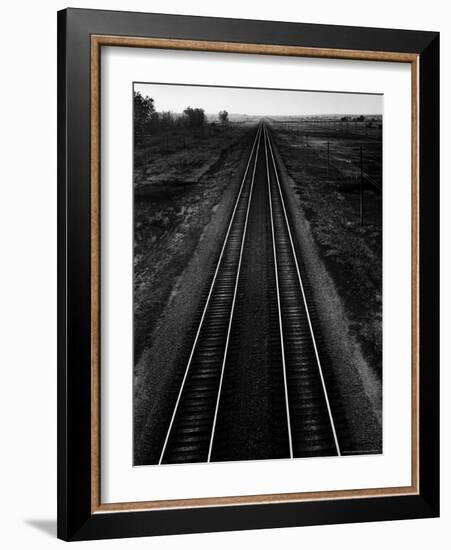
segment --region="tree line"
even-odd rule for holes
[[[207,120],[204,109],[200,108],[193,108],[189,106],[184,110],[182,115],[175,114],[169,111],[156,111],[154,99],[147,96],[144,97],[140,92],[134,92],[134,122],[135,134],[139,135],[151,133],[156,133],[182,127],[201,128],[207,124]],[[218,113],[218,117],[222,124],[228,123],[228,112],[223,110]]]

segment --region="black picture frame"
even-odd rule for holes
[[[280,527],[434,517],[439,516],[439,33],[429,32],[259,21],[78,9],[68,9],[58,12],[58,537],[65,540],[79,540]],[[105,35],[294,46],[340,50],[362,50],[376,52],[395,52],[417,54],[419,61],[419,350],[419,494],[412,495],[210,507],[93,513],[91,505],[91,343],[91,186],[91,95],[91,35]]]

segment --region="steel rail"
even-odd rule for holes
[[[279,325],[279,331],[281,350],[282,366],[285,397],[285,403],[288,431],[288,437],[290,458],[294,457],[293,450],[292,433],[290,413],[286,367],[285,350],[283,332],[283,325],[281,307],[278,272],[278,265],[276,248],[274,224],[272,203],[270,179],[268,154],[267,145],[267,136],[266,129],[264,129],[265,156],[266,160],[267,185],[269,201],[270,217],[271,225],[272,243],[274,263],[275,280],[276,288]]]

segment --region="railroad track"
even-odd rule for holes
[[[261,124],[257,131],[225,238],[223,243],[221,252],[199,324],[161,453],[159,463],[198,462],[210,462],[215,434],[215,429],[222,388],[222,383],[228,350],[231,325],[232,324],[243,249],[252,194],[262,130]]]
[[[250,209],[255,191],[266,193],[270,219],[274,272],[272,279],[277,299],[271,323],[271,336],[274,343],[270,368],[277,371],[282,380],[274,394],[275,410],[281,410],[278,443],[280,450],[277,456],[296,457],[341,455],[337,430],[320,357],[320,342],[315,336],[315,318],[309,307],[309,290],[303,280],[281,187],[271,137],[263,122],[257,130],[215,270],[198,319],[186,366],[160,453],[159,464],[168,463],[209,462],[215,459],[215,448],[225,444],[221,432],[227,424],[227,406],[221,403],[230,390],[227,386],[225,372],[229,367],[233,335],[232,328],[238,295],[239,282]],[[255,181],[258,159],[266,163],[266,180]]]
[[[273,248],[278,310],[278,323],[281,353],[281,364],[284,382],[284,393],[288,431],[288,451],[291,458],[295,457],[340,455],[341,452],[317,342],[315,335],[310,307],[307,301],[307,294],[296,251],[281,187],[271,139],[265,127],[265,150]]]

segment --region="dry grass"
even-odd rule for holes
[[[314,238],[342,299],[351,324],[350,329],[362,348],[368,362],[381,375],[382,363],[382,253],[381,194],[370,186],[365,188],[366,210],[363,227],[360,223],[359,208],[360,184],[355,182],[354,174],[359,170],[360,144],[364,144],[366,155],[365,167],[374,179],[381,176],[381,148],[371,144],[374,136],[358,138],[355,134],[341,140],[338,132],[333,135],[321,135],[321,129],[316,129],[315,135],[309,135],[309,146],[302,130],[273,122],[274,133],[279,151],[294,182],[305,214],[310,224]],[[331,142],[329,171],[327,167],[327,141]]]
[[[136,165],[134,175],[134,305],[135,364],[150,341],[152,332],[171,295],[177,278],[187,264],[226,187],[234,176],[238,159],[244,149],[244,145],[252,133],[253,125],[230,124],[225,128],[217,128],[188,133],[185,129],[173,136],[168,150],[164,134],[154,138],[135,152]]]

